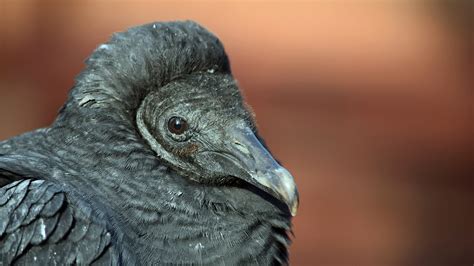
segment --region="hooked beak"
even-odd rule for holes
[[[299,200],[298,192],[296,186],[293,176],[274,159],[270,153],[262,144],[255,135],[248,127],[243,128],[236,128],[231,131],[229,138],[232,142],[228,144],[228,153],[237,160],[232,160],[236,167],[243,169],[246,174],[238,177],[275,197],[287,205],[290,211],[292,216],[296,216]]]

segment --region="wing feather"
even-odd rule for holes
[[[12,182],[0,188],[0,265],[8,265],[12,264],[27,265],[86,264],[97,262],[104,264],[111,264],[119,261],[119,252],[114,248],[111,231],[107,227],[106,221],[98,219],[90,207],[82,201],[73,201],[64,190],[50,181],[26,179]]]

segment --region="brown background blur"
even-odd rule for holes
[[[295,176],[302,197],[299,212],[294,221],[295,240],[291,250],[292,265],[472,265],[474,261],[474,229],[473,184],[471,164],[473,144],[472,115],[473,89],[471,8],[466,6],[425,1],[399,1],[237,2],[81,1],[46,1],[0,0],[0,140],[50,124],[64,101],[74,78],[84,66],[83,62],[93,49],[115,32],[131,26],[153,21],[195,19],[221,38],[230,57],[234,74],[256,112],[261,131],[273,152]]]

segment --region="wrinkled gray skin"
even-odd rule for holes
[[[231,75],[227,57],[219,40],[194,22],[172,22],[143,25],[114,35],[108,43],[98,47],[88,60],[86,69],[81,73],[57,119],[51,127],[24,134],[0,143],[0,266],[11,263],[47,265],[69,263],[126,264],[194,264],[198,265],[287,264],[289,240],[287,234],[291,227],[291,215],[296,209],[297,193],[290,174],[275,161],[260,142],[251,113],[244,103],[237,86]],[[184,117],[190,128],[182,135],[172,134],[166,125],[172,116]]]

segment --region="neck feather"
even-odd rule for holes
[[[124,32],[114,34],[108,42],[99,46],[86,62],[87,68],[76,78],[76,83],[70,94],[68,102],[64,109],[68,108],[72,105],[89,108],[98,107],[124,113],[136,110],[144,96],[150,92],[159,88],[171,81],[184,75],[202,71],[209,71],[230,74],[230,67],[228,59],[222,44],[214,35],[196,23],[190,21],[180,22],[154,23],[132,28]]]

